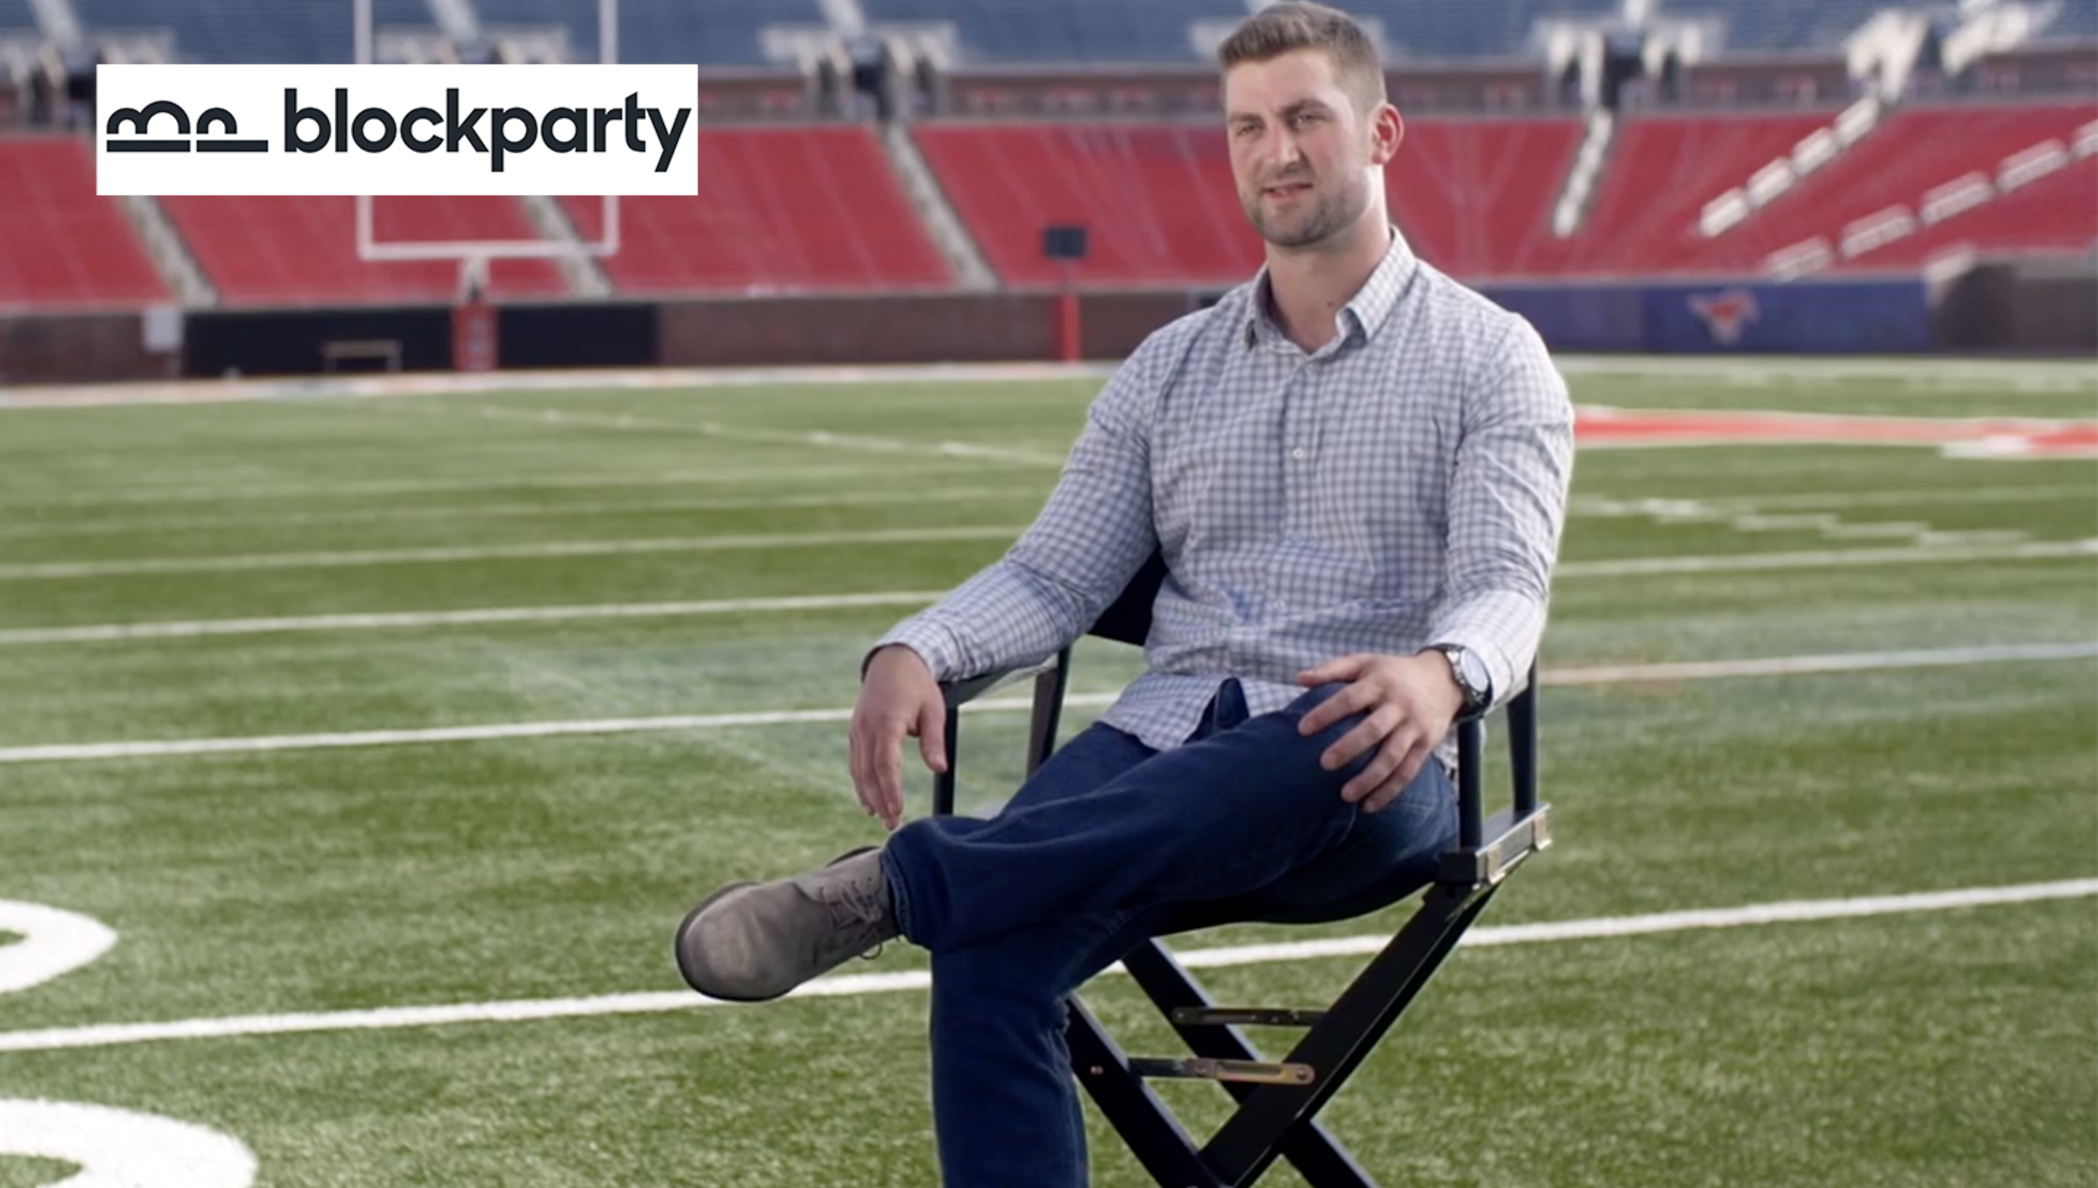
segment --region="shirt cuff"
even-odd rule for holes
[[[945,683],[957,676],[963,650],[959,641],[948,627],[921,615],[905,620],[875,642],[863,657],[860,671],[863,678],[875,652],[886,646],[899,645],[909,648],[921,658],[930,670],[936,682]]]

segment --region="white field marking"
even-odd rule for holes
[[[825,430],[790,431],[731,425],[712,420],[684,421],[556,409],[517,409],[483,405],[477,410],[483,418],[558,426],[570,425],[657,434],[683,433],[723,440],[756,444],[833,448],[868,452],[990,460],[1032,466],[1061,468],[1067,459],[1061,454],[956,441],[918,441],[874,436],[837,433]]]
[[[2084,392],[2098,385],[2098,369],[2081,361],[1877,358],[1759,357],[1751,362],[1732,357],[1612,356],[1554,356],[1559,370],[1568,375],[1630,375],[1715,381],[1733,386],[1759,387],[1853,379],[1894,380],[1927,387],[1970,386],[1980,383],[2022,391],[2053,391]]]
[[[249,1188],[259,1171],[257,1158],[245,1144],[220,1132],[165,1117],[92,1104],[38,1100],[0,1099],[0,1156],[29,1156],[79,1165],[82,1170],[45,1188]]]
[[[90,508],[146,504],[272,501],[486,492],[514,492],[695,486],[751,486],[764,484],[804,488],[813,483],[864,477],[894,479],[899,471],[892,465],[827,464],[819,466],[781,466],[721,467],[642,474],[579,474],[517,478],[372,480],[321,484],[255,484],[232,486],[173,484],[111,492],[79,493],[0,501],[0,508],[18,511],[51,508]],[[993,463],[970,459],[952,459],[943,474],[993,469]]]
[[[0,930],[17,934],[23,939],[0,946],[0,994],[24,990],[54,979],[95,960],[116,944],[117,934],[97,920],[78,913],[20,901],[0,900]]]
[[[561,391],[582,394],[603,390],[646,391],[851,385],[869,383],[1008,383],[1024,381],[1105,380],[1116,368],[1110,362],[1045,363],[857,365],[751,368],[659,368],[604,370],[589,369],[474,373],[426,373],[290,379],[194,380],[154,383],[56,385],[0,390],[0,410],[142,404],[207,404],[242,401],[355,397],[395,397]]]
[[[31,562],[0,566],[0,582],[162,574],[347,567],[501,559],[531,559],[656,553],[1018,538],[1027,525],[867,530],[843,532],[598,541],[544,542],[503,545],[82,561]],[[2022,543],[1992,546],[1891,548],[1623,559],[1560,563],[1554,571],[1556,578],[1733,572],[1878,565],[2028,560],[2098,555],[2098,537],[2084,540]]]
[[[18,387],[0,392],[0,409],[62,408],[94,405],[203,404],[233,401],[558,391],[706,389],[854,384],[1106,380],[1116,369],[1113,360],[1075,363],[935,364],[696,369],[672,368],[382,375]],[[1555,354],[1557,368],[1568,375],[1629,375],[1708,379],[1742,386],[1765,386],[1774,382],[1865,378],[1895,380],[1930,386],[1984,382],[2025,391],[2084,390],[2098,385],[2098,369],[2079,361],[1969,359],[1853,358],[1760,356],[1750,362],[1735,357],[1585,355]]]
[[[269,509],[212,514],[30,522],[0,525],[0,540],[216,529],[249,526],[273,527],[518,517],[547,518],[696,511],[869,506],[926,502],[960,502],[1006,498],[1039,501],[1045,492],[1034,486],[926,488],[849,494],[759,496],[561,503],[532,502],[474,506],[342,507],[310,512],[287,512]],[[2065,498],[2098,498],[2098,484],[2077,485],[1944,488],[1902,491],[1799,493],[1754,497],[1687,498],[1647,497],[1628,499],[1578,496],[1571,500],[1567,514],[1576,518],[1649,517],[1657,522],[1709,521],[1795,508],[1818,508],[1833,511],[1869,507],[1904,507],[1917,504],[2042,503]],[[605,485],[595,480],[574,485]],[[892,467],[877,472],[893,475]]]
[[[538,542],[503,545],[441,547],[84,561],[36,562],[0,565],[0,582],[165,574],[320,568],[341,568],[504,559],[540,559],[572,557],[954,541],[1016,538],[1026,526],[997,526],[893,529],[593,541]]]
[[[923,607],[942,597],[939,591],[897,591],[856,594],[793,596],[676,602],[464,609],[448,611],[349,613],[312,616],[82,625],[70,627],[0,629],[0,646],[356,630],[678,617],[899,606]]]
[[[1899,564],[1939,564],[1982,561],[2038,560],[2098,555],[2098,537],[2081,540],[2036,542],[1960,547],[1905,547],[1600,560],[1561,563],[1555,568],[1554,577],[1648,576],[1652,575],[1795,570]]]
[[[850,721],[853,710],[844,708],[489,724],[469,726],[291,735],[53,744],[0,748],[0,765],[317,749],[335,749],[685,730],[701,730]],[[2015,661],[2060,661],[2098,656],[2098,641],[2070,643],[1621,665],[1545,670],[1540,683],[1550,686],[1585,686],[1971,665]],[[963,705],[962,713],[1031,712],[1032,698],[987,698]],[[1116,692],[1069,693],[1063,703],[1072,709],[1110,706],[1120,695]]]
[[[455,504],[402,508],[344,507],[315,512],[252,511],[226,514],[124,518],[0,524],[0,539],[14,539],[209,530],[237,527],[273,528],[440,520],[451,522],[489,518],[555,518],[682,512],[797,509],[994,501],[1000,499],[1042,501],[1046,492],[1034,487],[967,487],[945,488],[929,486],[921,489],[818,495],[791,495],[561,503],[532,502],[474,506]]]
[[[42,1051],[275,1034],[414,1028],[448,1025],[660,1013],[734,1005],[691,992],[677,991],[326,1012],[201,1018],[157,1023],[111,1024],[0,1032],[0,1052]],[[1515,925],[1479,925],[1465,932],[1459,947],[1497,947],[1521,944],[1631,937],[1697,930],[1848,919],[2082,898],[2098,895],[2098,878],[1846,899],[1788,901],[1739,907]],[[1373,954],[1392,942],[1389,933],[1322,940],[1177,951],[1176,958],[1188,968],[1219,968]],[[789,998],[832,998],[922,990],[931,986],[929,970],[892,973],[833,975],[811,981],[789,993]],[[1124,973],[1119,963],[1105,972]]]
[[[1905,507],[1924,504],[1955,504],[2043,502],[2068,498],[2098,499],[2098,482],[2072,485],[2046,485],[1828,492],[1795,492],[1770,495],[1702,498],[1668,497],[1615,498],[1576,496],[1569,502],[1569,514],[1580,517],[1615,518],[1648,517],[1660,520],[1707,520],[1796,509],[1837,512],[1870,507]]]

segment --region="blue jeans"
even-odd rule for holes
[[[1399,798],[1376,814],[1341,800],[1340,788],[1369,761],[1366,755],[1337,772],[1322,771],[1318,755],[1361,720],[1353,715],[1308,738],[1298,735],[1297,721],[1342,686],[1315,688],[1281,711],[1248,719],[1240,685],[1226,681],[1193,739],[1161,754],[1121,731],[1095,723],[1051,756],[995,818],[936,817],[913,821],[892,835],[883,858],[903,936],[932,952],[931,1072],[938,1153],[946,1188],[1083,1188],[1088,1170],[1081,1107],[1064,1037],[1065,996],[1146,938],[1239,921],[1302,922],[1348,918],[1386,906],[1426,884],[1457,831],[1454,792],[1446,773],[1432,759]]]

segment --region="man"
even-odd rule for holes
[[[1345,15],[1310,4],[1278,4],[1247,20],[1220,50],[1230,158],[1244,212],[1267,245],[1256,279],[1147,338],[1101,393],[1042,514],[1005,557],[879,640],[867,659],[851,732],[851,775],[862,806],[892,832],[887,842],[795,879],[726,886],[695,908],[678,932],[679,967],[694,988],[721,999],[766,1000],[897,935],[932,951],[932,1100],[945,1183],[956,1188],[1073,1188],[1086,1178],[1082,1115],[1063,1040],[1063,997],[1146,937],[1232,920],[1339,918],[1384,906],[1425,885],[1457,826],[1448,761],[1454,719],[1510,696],[1540,641],[1571,467],[1571,411],[1564,386],[1532,328],[1418,260],[1387,220],[1382,177],[1403,136],[1372,45]],[[995,817],[902,820],[901,748],[912,734],[933,770],[944,765],[942,682],[1050,656],[1089,626],[1155,549],[1167,563],[1142,674],[1101,718],[1054,754]]]

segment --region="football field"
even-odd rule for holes
[[[952,376],[353,394],[304,385],[241,401],[8,407],[0,398],[0,1188],[129,1168],[137,1188],[400,1186],[926,1188],[936,1182],[926,1090],[924,954],[901,944],[770,1005],[718,1006],[686,991],[670,959],[670,934],[689,905],[724,880],[787,875],[880,837],[848,786],[845,727],[865,646],[1001,553],[1041,505],[1100,378]],[[1542,779],[1558,841],[1511,879],[1473,934],[1321,1117],[1388,1187],[2074,1186],[2098,1180],[2098,371],[2087,365],[1569,362],[1582,439],[1542,664]],[[1323,1006],[1412,904],[1331,927],[1230,927],[1172,940],[1215,996],[1235,1004]],[[1019,777],[1024,718],[1010,689],[962,730],[962,809],[992,811]],[[1107,973],[1085,993],[1132,1053],[1180,1055],[1170,1031],[1125,977]],[[1066,738],[1139,669],[1135,650],[1088,639],[1079,646]],[[1088,1106],[1097,1186],[1150,1185]],[[1227,1112],[1215,1086],[1174,1082],[1159,1091],[1203,1135]],[[926,812],[930,779],[909,751],[913,815]],[[1313,938],[1345,942],[1308,957],[1278,945]],[[1272,1054],[1291,1034],[1250,1029]]]

